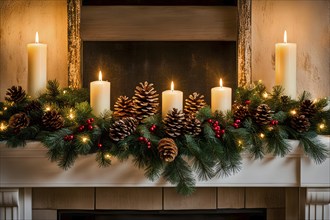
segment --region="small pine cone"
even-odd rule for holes
[[[184,129],[185,133],[191,135],[196,136],[200,134],[202,130],[201,128],[201,124],[200,120],[197,119],[195,115],[189,114],[185,119],[185,125]]]
[[[291,127],[295,129],[297,131],[301,133],[302,132],[308,131],[310,127],[311,124],[310,123],[307,117],[304,116],[306,115],[296,115],[298,116],[294,116],[291,120],[290,123]]]
[[[126,137],[130,135],[135,132],[137,126],[137,122],[138,123],[136,119],[132,117],[128,117],[126,118],[120,119],[114,122],[111,126],[109,130],[109,135],[112,140],[117,141],[123,140]]]
[[[133,97],[134,108],[134,112],[138,120],[141,121],[145,118],[146,118],[155,114],[158,112],[158,108],[159,104],[158,99],[159,94],[157,92],[154,88],[152,83],[149,84],[146,80],[144,83],[140,83],[135,89],[135,93]]]
[[[192,93],[194,94],[189,95],[188,99],[185,100],[184,113],[187,114],[194,114],[194,115],[202,108],[206,106],[206,103],[204,99],[204,95],[202,95],[196,92]]]
[[[284,104],[288,104],[290,100],[290,97],[285,95],[286,96],[281,96],[280,98],[282,103]]]
[[[248,106],[247,105],[243,105],[239,104],[238,105],[234,105],[233,108],[233,113],[234,118],[242,121],[243,120],[247,117],[248,117],[250,113],[249,112]]]
[[[42,110],[42,106],[40,102],[36,100],[31,101],[25,108],[25,111],[28,113],[33,112],[33,111],[37,112]]]
[[[114,117],[119,118],[132,117],[133,115],[133,103],[132,99],[130,99],[126,96],[119,96],[114,106]]]
[[[317,110],[315,104],[310,100],[305,100],[301,103],[300,108],[300,113],[301,115],[305,115],[305,117],[309,118],[309,119],[313,117],[316,114]]]
[[[64,119],[60,113],[55,110],[51,110],[46,112],[45,112],[41,119],[42,121],[43,126],[48,130],[52,131],[57,130],[63,127],[64,125]]]
[[[158,148],[159,154],[161,159],[167,162],[171,162],[174,161],[174,160],[178,154],[178,149],[176,145],[174,140],[171,138],[164,138],[160,140],[158,144]]]
[[[185,119],[184,113],[182,111],[175,108],[170,112],[169,112],[163,120],[164,126],[165,131],[167,135],[174,138],[179,136],[182,135],[184,131]]]
[[[6,95],[5,100],[9,102],[13,102],[18,103],[26,99],[26,94],[24,90],[23,90],[21,86],[13,86],[6,91]]]
[[[30,120],[28,116],[25,113],[21,112],[23,113],[18,113],[11,116],[9,120],[9,127],[11,127],[14,131],[14,132],[18,133],[20,130],[25,128],[29,126]]]
[[[266,104],[262,104],[257,107],[255,115],[255,120],[257,124],[261,125],[265,125],[269,124],[272,119],[271,115],[271,111],[270,107]]]

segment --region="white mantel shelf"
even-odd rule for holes
[[[135,167],[131,161],[120,162],[115,159],[112,160],[112,166],[105,168],[99,168],[94,154],[79,157],[72,168],[65,170],[58,167],[56,163],[50,161],[47,157],[47,149],[39,142],[30,142],[23,148],[7,148],[5,142],[0,142],[0,188],[27,187],[136,187],[166,187],[171,185],[162,179],[154,182],[150,181],[144,177],[144,171]],[[330,160],[329,156],[322,164],[316,164],[303,154],[299,146],[299,142],[295,140],[288,140],[293,149],[286,157],[275,157],[268,155],[263,160],[253,160],[248,155],[243,154],[242,167],[241,171],[231,176],[223,178],[214,178],[208,181],[197,181],[196,186],[199,187],[330,187]],[[330,137],[326,136],[319,136],[321,142],[325,144],[330,150]]]

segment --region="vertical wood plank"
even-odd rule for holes
[[[123,188],[119,187],[115,187],[113,188],[96,188],[96,209],[112,209],[135,210],[162,210],[162,188],[131,188],[127,187]]]
[[[172,210],[199,209],[216,209],[216,188],[199,188],[190,196],[183,196],[178,194],[174,188],[164,188],[164,210]]]
[[[285,219],[288,220],[299,220],[299,188],[286,188],[285,191]]]
[[[218,203],[217,208],[244,208],[245,192],[245,188],[241,187],[238,187],[234,188],[218,188]]]
[[[285,189],[283,188],[246,188],[246,208],[285,208]]]

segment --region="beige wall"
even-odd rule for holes
[[[263,80],[269,89],[274,85],[274,59],[275,43],[283,41],[283,33],[286,28],[288,35],[288,41],[297,43],[297,84],[299,94],[304,90],[310,91],[314,97],[330,96],[329,84],[330,80],[330,29],[329,25],[330,9],[330,3],[326,0],[281,0],[277,1],[271,0],[252,0],[252,64],[253,80]],[[12,85],[21,85],[27,89],[27,53],[26,44],[34,41],[35,32],[39,31],[41,41],[48,44],[48,79],[58,79],[62,86],[67,86],[67,28],[66,0],[0,0],[0,100],[4,99],[6,89]]]
[[[330,10],[330,1],[326,0],[252,0],[252,71],[254,80],[262,79],[269,89],[275,84],[275,43],[279,42],[283,42],[283,36],[284,30],[287,30],[288,36],[288,42],[292,42],[297,44],[297,89],[299,94],[305,90],[311,92],[314,98],[328,96],[330,96],[330,91],[329,87],[330,79]]]
[[[20,85],[27,90],[27,44],[33,42],[35,37],[35,32],[38,31],[40,42],[48,44],[47,70],[48,72],[48,79],[57,79],[63,86],[67,86],[68,77],[67,70],[67,21],[66,0],[0,0],[0,100],[3,101],[5,94],[7,88],[13,85]]]

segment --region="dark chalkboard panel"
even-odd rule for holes
[[[237,86],[237,75],[236,42],[214,41],[205,41],[201,42],[191,41],[165,41],[131,42],[133,41],[115,42],[110,41],[104,42],[99,42],[83,41],[83,86],[89,89],[89,83],[97,79],[99,70],[103,71],[103,79],[111,82],[111,104],[112,106],[119,95],[126,95],[130,97],[134,94],[134,89],[139,82],[148,81],[154,83],[157,91],[161,94],[162,91],[169,89],[171,81],[174,81],[175,88],[184,92],[184,99],[194,92],[198,92],[206,95],[206,100],[210,105],[210,91],[212,87],[218,86],[220,77],[223,78],[224,85],[233,88],[233,92]]]

